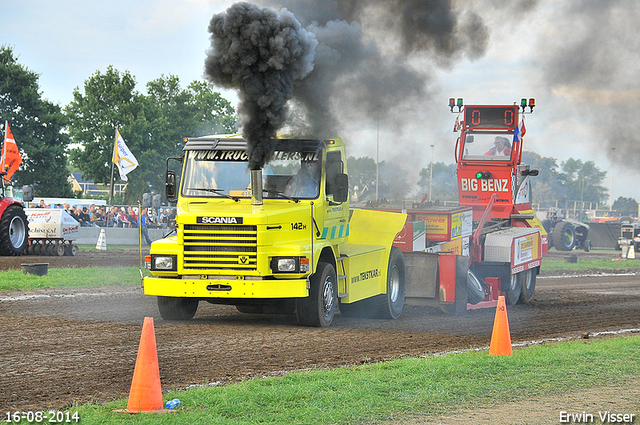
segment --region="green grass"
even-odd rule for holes
[[[0,271],[0,291],[16,289],[25,290],[41,288],[48,288],[119,285],[138,284],[140,280],[138,267],[119,267],[103,268],[92,267],[88,268],[50,268],[46,276],[25,275],[22,270],[14,270]],[[628,260],[623,260],[619,263],[612,260],[581,260],[577,263],[572,264],[562,260],[542,260],[542,271],[583,270],[589,269],[614,270],[640,269],[640,261]],[[133,251],[137,252],[137,248],[128,247]],[[150,274],[144,269],[145,276]]]
[[[609,270],[615,271],[632,270],[636,271],[640,269],[640,260],[634,260],[622,259],[619,261],[610,259],[588,260],[581,259],[579,258],[577,263],[570,263],[565,260],[550,260],[543,257],[541,267],[541,271],[569,271],[600,270],[604,271]]]
[[[87,268],[50,268],[47,275],[43,276],[38,276],[30,274],[26,274],[21,270],[12,270],[0,271],[0,291],[17,289],[24,290],[44,288],[79,287],[125,285],[140,284],[140,278],[139,269],[135,267],[112,267],[106,268],[91,267]]]
[[[139,245],[126,245],[106,244],[107,251],[122,250],[128,250],[138,252],[139,250]],[[96,251],[96,245],[94,244],[88,245],[90,244],[81,244],[77,246],[79,247],[80,251]],[[149,250],[148,246],[142,245],[143,252]]]
[[[612,385],[640,375],[640,337],[615,338],[541,345],[514,350],[513,356],[489,356],[487,351],[469,352],[425,358],[410,358],[350,368],[289,374],[278,378],[257,379],[222,387],[206,387],[165,394],[164,401],[179,397],[181,404],[177,413],[164,415],[133,415],[114,413],[113,409],[125,409],[127,402],[126,398],[104,405],[90,404],[74,407],[72,411],[78,410],[83,423],[100,424],[136,423],[143,424],[367,424],[418,416],[435,416],[460,409],[491,406],[507,402],[564,393],[600,385]]]

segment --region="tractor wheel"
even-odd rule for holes
[[[553,245],[557,250],[562,251],[570,251],[575,247],[576,237],[575,230],[572,224],[567,222],[561,221],[556,224],[552,233]]]
[[[178,297],[168,297],[158,296],[157,299],[158,306],[161,317],[165,320],[189,320],[193,318],[197,310],[199,300],[194,298]]]
[[[322,327],[327,327],[331,324],[335,314],[337,303],[337,276],[334,268],[330,263],[319,262],[316,272],[311,276],[310,283],[309,297],[296,299],[296,312],[298,323],[303,326]]]
[[[4,212],[0,220],[0,255],[7,256],[17,256],[22,254],[29,244],[28,235],[28,223],[26,215],[22,207],[17,205],[10,205]]]
[[[509,285],[504,292],[505,292],[505,301],[507,305],[512,305],[516,304],[519,300],[521,295],[522,287],[522,273],[513,274],[510,278]]]
[[[520,303],[526,304],[530,303],[533,297],[535,289],[536,277],[537,274],[535,269],[530,269],[523,272],[522,279],[522,288],[520,296]]]

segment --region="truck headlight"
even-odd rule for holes
[[[177,257],[174,255],[151,255],[151,270],[166,271],[177,271]]]
[[[305,257],[273,257],[271,263],[271,268],[274,273],[298,273],[305,272],[309,270],[309,260]]]
[[[294,272],[296,269],[296,259],[294,258],[281,258],[277,260],[277,271],[284,272]]]

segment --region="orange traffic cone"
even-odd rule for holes
[[[489,355],[512,355],[512,348],[505,300],[505,296],[499,296],[494,322],[490,345]]]
[[[131,387],[128,402],[127,409],[118,411],[119,412],[134,413],[158,413],[167,412],[167,410],[163,410],[163,404],[155,337],[153,317],[145,317]]]

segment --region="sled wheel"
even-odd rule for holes
[[[520,296],[520,302],[524,304],[530,303],[533,297],[535,289],[536,277],[536,269],[530,269],[523,272],[522,279],[522,288]]]
[[[60,256],[64,256],[65,254],[65,248],[64,244],[57,244],[53,247],[55,255]]]
[[[509,285],[506,289],[505,294],[505,301],[507,305],[514,305],[519,301],[522,290],[522,273],[518,273],[510,276]]]

